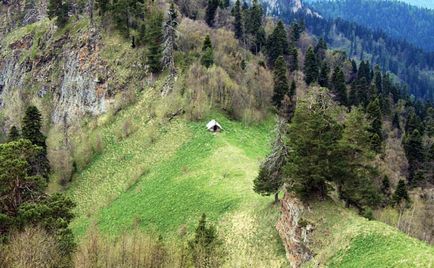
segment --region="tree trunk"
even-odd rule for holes
[[[278,197],[279,193],[280,192],[276,192],[274,196],[275,198],[274,203],[277,204],[279,203],[279,195]]]

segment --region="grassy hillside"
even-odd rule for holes
[[[259,164],[267,152],[274,121],[270,119],[264,124],[249,127],[239,122],[234,122],[219,114],[212,115],[224,126],[224,131],[216,135],[208,132],[205,127],[206,122],[187,122],[180,119],[169,122],[150,117],[150,106],[156,103],[157,94],[151,90],[143,95],[138,103],[121,112],[112,120],[91,133],[91,137],[100,137],[104,145],[102,152],[94,158],[90,165],[76,176],[68,192],[78,205],[75,211],[77,217],[72,226],[75,233],[80,238],[95,223],[102,233],[114,237],[137,227],[150,232],[157,232],[170,239],[178,237],[181,229],[191,231],[202,213],[206,213],[224,236],[229,265],[248,264],[279,266],[285,263],[284,251],[274,228],[278,212],[271,206],[272,198],[258,196],[252,190],[252,181],[257,172]],[[118,133],[127,119],[136,130],[125,139],[118,139]]]
[[[377,221],[370,221],[357,215],[352,211],[343,208],[330,201],[325,202],[310,204],[310,209],[306,214],[306,220],[314,224],[315,228],[310,246],[316,254],[313,260],[306,264],[306,267],[315,267],[319,266],[332,267],[434,267],[434,248],[416,239],[410,237],[400,232],[395,228]]]

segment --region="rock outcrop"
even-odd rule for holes
[[[313,229],[313,226],[302,219],[304,209],[304,206],[301,201],[287,193],[286,192],[284,197],[281,201],[281,216],[276,226],[276,227],[285,247],[287,257],[292,267],[295,268],[299,267],[305,262],[312,258],[312,254],[308,247],[309,239],[309,235]]]

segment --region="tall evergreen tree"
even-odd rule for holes
[[[234,26],[235,30],[234,28],[236,38],[240,40],[243,38],[243,24],[242,17],[240,0],[237,0],[234,7],[234,18],[235,16]]]
[[[162,67],[162,48],[164,35],[163,32],[163,14],[157,8],[153,8],[150,13],[147,23],[147,41],[148,45],[147,58],[147,63],[152,73],[157,73],[161,71]]]
[[[401,203],[402,200],[409,201],[410,201],[410,199],[407,191],[407,187],[403,179],[398,182],[398,184],[394,194],[394,199],[397,204]]]
[[[296,43],[300,38],[300,36],[303,30],[297,22],[293,22],[290,27],[290,38],[293,43]]]
[[[392,123],[393,128],[398,129],[400,132],[401,130],[401,129],[399,117],[398,113],[395,113],[393,118]]]
[[[286,63],[282,55],[276,60],[274,70],[274,93],[272,99],[272,101],[275,107],[279,109],[281,107],[284,96],[288,94],[289,92],[289,84],[288,80],[287,75]]]
[[[205,38],[202,49],[202,56],[201,61],[202,65],[203,65],[208,68],[214,64],[214,59],[213,48],[211,40],[209,35],[208,34]]]
[[[41,131],[42,123],[42,116],[38,109],[34,106],[29,106],[26,110],[25,115],[23,119],[22,126],[22,135],[24,139],[30,140],[33,144],[38,146],[42,148],[45,153],[46,151],[46,138]]]
[[[383,137],[382,130],[382,117],[379,98],[377,98],[369,104],[367,108],[367,112],[368,118],[371,122],[371,126],[369,130],[371,132],[372,136],[371,135],[372,141],[372,149],[377,152],[381,152],[381,145]]]
[[[219,0],[208,0],[208,4],[206,9],[205,20],[207,24],[211,27],[213,27],[215,22],[215,17],[217,9],[219,6]]]
[[[19,139],[20,138],[20,134],[16,126],[12,126],[9,131],[8,138],[8,142],[15,141]]]
[[[270,64],[273,65],[279,56],[289,55],[289,47],[287,35],[284,25],[282,21],[279,21],[279,22],[273,32],[269,37],[267,41],[267,53]]]
[[[318,80],[319,85],[322,87],[328,88],[329,86],[329,77],[330,69],[328,66],[327,62],[323,62],[320,69]]]
[[[312,83],[317,81],[318,77],[318,73],[319,69],[315,54],[312,47],[309,47],[307,51],[304,65],[304,69],[305,81],[309,86]]]
[[[327,45],[324,39],[324,38],[321,37],[314,49],[315,55],[316,55],[316,59],[320,62],[322,62],[325,58],[327,47]]]
[[[334,70],[331,81],[331,88],[336,97],[336,99],[339,103],[343,105],[347,105],[348,104],[346,88],[345,82],[345,78],[344,74],[342,70],[338,65]]]
[[[287,132],[287,147],[291,149],[285,169],[288,179],[289,189],[304,199],[311,198],[314,196],[325,197],[327,193],[326,182],[334,179],[336,175],[331,172],[336,164],[335,159],[330,157],[337,147],[337,143],[341,136],[342,130],[333,116],[334,106],[333,102],[326,91],[320,91],[312,90],[307,97],[298,101],[297,108],[291,123]]]

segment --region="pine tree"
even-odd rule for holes
[[[381,146],[383,134],[382,133],[382,116],[380,106],[379,98],[377,98],[369,104],[367,108],[367,114],[368,118],[371,122],[371,126],[369,130],[371,132],[372,136],[372,149],[377,152],[381,152]]]
[[[208,68],[214,64],[214,60],[213,49],[210,37],[208,34],[205,38],[204,43],[202,49],[203,54],[201,60],[202,65],[203,65]]]
[[[161,71],[162,67],[162,51],[163,37],[164,39],[163,32],[163,15],[160,11],[155,8],[151,12],[148,19],[147,26],[147,41],[148,45],[147,58],[147,63],[152,73],[157,73]]]
[[[49,0],[47,8],[48,17],[51,19],[56,19],[56,24],[59,28],[63,28],[66,24],[68,22],[69,16],[68,11],[69,13],[69,4],[67,0]]]
[[[237,39],[241,40],[243,37],[243,24],[241,11],[240,0],[237,0],[234,7],[234,15],[235,19],[234,24],[235,35]]]
[[[309,47],[307,51],[304,66],[305,82],[309,85],[312,83],[317,81],[318,77],[318,66],[314,51],[312,47]]]
[[[331,81],[331,88],[336,97],[336,99],[339,103],[343,105],[347,105],[348,104],[346,88],[345,82],[345,78],[344,74],[342,70],[338,65],[334,70]]]
[[[208,4],[206,9],[205,20],[208,25],[208,26],[213,27],[215,22],[215,17],[217,9],[219,6],[219,0],[208,0]]]
[[[282,55],[276,60],[274,70],[274,93],[272,99],[272,101],[275,107],[279,109],[281,107],[284,96],[288,94],[289,92],[289,83],[287,78],[287,74],[286,63]]]
[[[38,146],[42,148],[46,154],[46,137],[42,134],[41,130],[42,124],[42,117],[38,109],[34,106],[29,106],[26,110],[25,115],[23,119],[22,126],[22,137],[25,139],[30,140],[33,144]]]
[[[327,191],[326,182],[334,179],[335,175],[331,172],[338,163],[331,156],[335,151],[337,147],[337,143],[341,136],[342,130],[333,116],[334,106],[333,102],[326,91],[320,91],[312,90],[306,98],[297,101],[297,108],[291,123],[287,132],[286,146],[291,149],[285,168],[286,174],[289,175],[288,181],[289,189],[304,199],[312,198],[312,196],[318,196],[322,198],[326,197]]]
[[[17,126],[12,126],[9,131],[8,138],[8,142],[15,141],[19,139],[20,138],[20,134],[17,128],[15,127]]]
[[[29,140],[32,144],[37,146],[41,148],[40,152],[35,160],[35,164],[32,166],[34,174],[37,174],[47,179],[49,174],[50,168],[49,162],[47,157],[47,153],[46,138],[41,131],[42,123],[42,117],[38,109],[34,106],[29,106],[26,110],[25,115],[23,119],[22,126],[22,138]]]
[[[321,64],[320,74],[319,72],[318,82],[321,87],[329,88],[329,77],[330,69],[328,66],[327,62],[323,62],[322,66]]]
[[[396,204],[400,204],[402,200],[409,202],[410,200],[407,190],[406,184],[405,184],[404,180],[400,180],[395,191],[394,195],[394,199],[396,203]]]
[[[267,53],[270,64],[273,65],[279,56],[289,55],[289,46],[287,38],[287,34],[282,21],[279,21],[279,22],[273,32],[269,37],[267,41]]]

